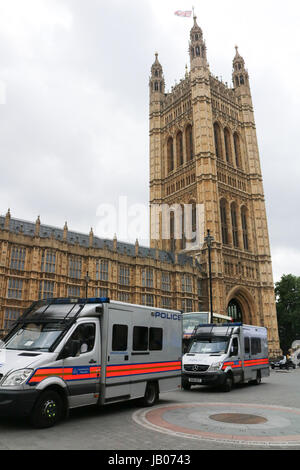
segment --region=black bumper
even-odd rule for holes
[[[191,384],[192,385],[203,385],[220,386],[224,384],[226,378],[226,374],[223,372],[202,373],[194,374],[190,374],[186,372],[182,372],[182,380]],[[201,379],[201,382],[199,382],[199,379]]]
[[[0,416],[28,416],[31,412],[38,395],[38,392],[35,390],[22,390],[18,391],[14,390],[0,390]]]

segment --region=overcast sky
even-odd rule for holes
[[[189,63],[188,42],[193,20],[174,16],[175,10],[191,10],[193,3],[186,0],[109,0],[0,0],[0,213],[4,215],[9,207],[13,217],[33,221],[40,215],[42,223],[60,227],[67,221],[70,230],[88,233],[92,225],[96,234],[101,236],[99,206],[104,203],[118,205],[120,195],[128,198],[128,205],[141,204],[148,208],[149,192],[148,81],[156,50],[164,70],[167,91],[182,78]],[[300,185],[299,130],[300,78],[300,9],[298,0],[253,0],[249,2],[216,0],[194,3],[195,11],[206,41],[211,72],[230,84],[236,43],[245,60],[250,76],[264,182],[275,282],[285,273],[300,275],[299,219]]]

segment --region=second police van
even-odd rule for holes
[[[255,384],[260,384],[262,378],[270,375],[269,361],[268,356],[268,341],[266,328],[247,325],[240,323],[230,323],[221,325],[213,324],[200,325],[195,328],[190,340],[188,351],[184,354],[182,364],[182,385],[184,389],[189,389],[193,385],[208,385],[221,387],[224,391],[229,392],[235,383],[251,382]]]

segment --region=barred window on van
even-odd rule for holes
[[[245,337],[244,340],[244,346],[245,354],[250,354],[250,342],[249,337]]]
[[[163,328],[157,328],[153,327],[149,328],[145,327],[133,327],[133,351],[161,351],[163,348]]]
[[[163,349],[163,329],[161,328],[156,328],[152,327],[154,328],[150,328],[149,339],[149,350],[152,351],[158,351]]]
[[[147,351],[148,349],[148,329],[147,327],[143,327],[135,326],[133,329],[133,350],[136,351]]]
[[[115,351],[126,351],[127,349],[128,328],[128,326],[127,325],[115,324],[114,326],[113,324],[112,345],[112,350]]]
[[[261,353],[261,339],[259,338],[251,338],[251,354],[254,355]]]

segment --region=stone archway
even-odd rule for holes
[[[240,286],[235,286],[229,293],[226,300],[226,310],[228,314],[232,313],[235,321],[241,321],[246,324],[253,324],[256,322],[257,312],[255,301],[251,293],[244,287]]]

